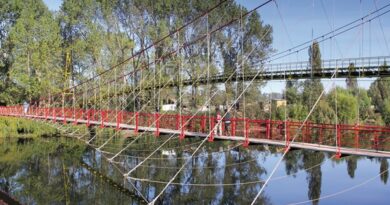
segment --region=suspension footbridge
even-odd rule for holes
[[[12,105],[0,107],[0,115],[21,118],[27,118],[44,121],[60,130],[66,130],[65,126],[82,124],[88,127],[115,128],[116,132],[102,143],[96,150],[105,153],[103,149],[121,130],[132,130],[135,134],[130,142],[118,151],[103,155],[111,164],[137,140],[150,133],[165,140],[145,157],[121,174],[143,198],[147,201],[131,180],[138,181],[131,175],[146,162],[168,142],[178,136],[178,141],[188,137],[201,138],[200,144],[190,153],[188,158],[154,198],[149,203],[154,204],[205,143],[211,143],[215,140],[237,141],[244,147],[259,144],[275,145],[282,148],[282,156],[261,188],[253,202],[253,204],[264,189],[285,155],[292,149],[300,149],[330,152],[337,158],[348,155],[390,158],[390,126],[366,124],[359,121],[359,113],[355,123],[340,123],[338,118],[337,89],[335,89],[335,106],[334,123],[309,121],[311,116],[324,95],[325,89],[317,96],[312,96],[314,102],[307,105],[309,111],[303,120],[291,120],[285,112],[284,120],[274,120],[270,109],[268,119],[246,117],[246,107],[251,103],[246,100],[246,94],[256,82],[269,82],[275,80],[328,80],[333,81],[337,78],[357,79],[364,78],[379,78],[390,77],[390,69],[387,64],[390,56],[378,56],[332,59],[316,62],[312,59],[308,61],[274,64],[279,59],[306,50],[316,44],[330,41],[340,35],[358,28],[390,12],[387,5],[344,25],[285,51],[261,57],[261,43],[245,49],[243,45],[244,38],[243,34],[245,21],[248,16],[262,7],[276,1],[268,0],[248,12],[243,12],[223,24],[209,25],[209,14],[227,1],[222,1],[199,16],[148,46],[143,47],[129,58],[101,72],[88,73],[79,80],[67,78],[63,90],[57,93],[51,93],[31,101],[28,105]],[[214,36],[220,32],[227,32],[226,27],[234,24],[238,30],[236,36],[230,38],[224,46],[229,47],[235,44],[240,50],[230,66],[220,66],[219,57],[211,51],[218,43],[213,42]],[[235,86],[234,96],[225,102],[225,113],[216,115],[211,110],[215,97],[220,93],[216,87],[230,84]],[[188,105],[192,99],[189,95],[195,95],[193,89],[203,85],[201,91],[204,98],[201,105],[190,111]],[[171,112],[160,112],[162,99],[172,96],[174,92],[176,108]],[[196,22],[205,26],[199,36],[193,36],[185,27]],[[159,53],[157,48],[165,39],[170,39],[171,48],[165,52]],[[76,137],[91,146],[90,142],[98,135],[86,137]],[[266,27],[263,34],[258,37],[261,41],[272,30]],[[184,67],[198,63],[197,70],[189,70]],[[202,49],[194,49],[195,44],[204,44]],[[241,111],[234,108],[239,102],[242,106]],[[234,116],[226,119],[227,115],[234,112]],[[145,57],[145,53],[149,53],[153,58]],[[225,86],[226,94],[229,88]]]

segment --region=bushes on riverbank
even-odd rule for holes
[[[49,126],[43,122],[27,119],[18,118],[10,117],[0,117],[0,138],[5,137],[18,137],[22,136],[27,137],[32,137],[51,136],[56,134],[58,132],[53,127]]]

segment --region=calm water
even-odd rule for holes
[[[48,138],[29,141],[0,139],[0,188],[7,191],[24,204],[145,204],[135,188],[149,201],[156,196],[186,160],[191,160],[174,182],[162,195],[160,203],[165,204],[247,204],[251,202],[281,155],[281,148],[269,146],[253,145],[246,149],[233,142],[217,141],[205,144],[193,158],[189,158],[202,139],[188,138],[180,141],[176,138],[169,141],[165,146],[131,174],[132,180],[124,180],[123,175],[147,156],[168,137],[143,136],[118,157],[111,164],[107,162],[106,157],[112,157],[109,153],[104,154],[86,146],[80,141],[69,138]],[[259,200],[259,204],[289,204],[293,203],[314,204],[390,204],[390,186],[388,182],[389,159],[384,159],[348,156],[336,161],[330,153],[294,150],[288,153],[285,159],[266,188]],[[101,149],[114,154],[129,143],[132,139],[117,136]],[[95,146],[100,146],[111,135],[102,132],[91,142]]]

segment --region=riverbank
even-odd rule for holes
[[[55,128],[48,126],[43,122],[27,119],[11,117],[0,117],[0,139],[3,138],[19,137],[30,138],[42,137],[49,136],[53,136],[59,133],[57,131]]]

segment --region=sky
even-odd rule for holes
[[[273,48],[278,52],[285,51],[299,44],[320,36],[334,29],[353,21],[389,3],[389,0],[286,0],[276,0],[257,10],[265,24],[270,24],[273,28]],[[381,17],[334,38],[326,41],[320,44],[322,59],[352,58],[359,57],[390,56],[390,20],[390,12]],[[308,61],[308,51],[304,50],[271,63],[303,61]],[[265,92],[280,92],[284,86],[284,82],[280,81],[273,81],[268,83],[265,88]],[[250,10],[266,1],[264,0],[236,0],[236,2]],[[50,10],[59,10],[62,0],[44,0]],[[359,86],[366,88],[370,85],[372,79],[364,79],[359,82]],[[324,86],[329,90],[334,84],[329,81],[324,81]],[[345,86],[345,80],[337,80],[334,85],[341,86]]]

